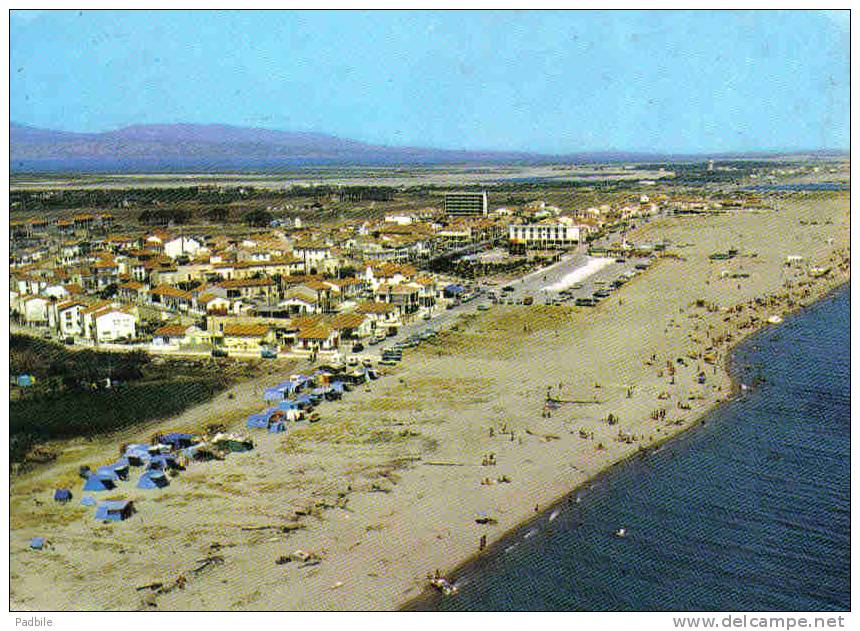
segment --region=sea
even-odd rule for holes
[[[704,424],[686,432],[651,453],[620,464],[491,547],[451,576],[459,590],[453,596],[431,595],[412,602],[407,610],[493,611],[842,611],[850,609],[850,290],[848,284],[812,306],[747,339],[733,351],[731,371],[736,381],[748,388],[704,417]]]

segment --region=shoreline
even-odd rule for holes
[[[141,515],[127,524],[109,527],[109,536],[79,508],[58,509],[39,503],[71,460],[11,490],[15,527],[12,531],[13,608],[131,609],[141,600],[127,585],[172,580],[217,541],[230,571],[214,570],[187,583],[183,590],[158,596],[158,609],[373,610],[402,608],[427,595],[427,575],[437,568],[447,575],[493,550],[512,533],[535,522],[618,465],[687,435],[709,413],[738,394],[730,373],[730,357],[739,344],[767,327],[769,316],[797,312],[842,287],[849,278],[848,208],[844,195],[823,200],[801,197],[778,213],[672,218],[648,224],[636,238],[668,237],[671,242],[697,245],[664,258],[594,309],[554,307],[500,308],[466,318],[435,343],[409,351],[407,360],[388,376],[321,410],[325,422],[294,429],[286,437],[254,436],[258,448],[246,455],[193,466],[157,495],[128,491],[140,503]],[[810,265],[832,265],[831,275],[820,279],[784,264],[785,256],[803,252]],[[273,562],[296,549],[321,553],[323,561],[310,568]],[[57,551],[36,556],[23,550],[27,536],[52,535]],[[707,257],[729,242],[742,253],[734,262],[714,262]],[[297,526],[281,537],[242,533],[286,524]],[[547,391],[557,386],[561,405],[542,417]],[[819,228],[796,228],[811,212],[820,217]],[[497,517],[496,525],[475,525],[476,511]],[[482,467],[481,458],[495,452],[499,466]],[[475,555],[481,536],[489,538],[485,552]],[[190,413],[170,422],[175,427],[191,420]],[[117,566],[116,546],[124,549],[123,564]],[[800,235],[786,245],[784,234]],[[243,402],[258,400],[249,390]],[[695,378],[704,369],[707,383]]]
[[[685,439],[704,427],[707,419],[725,405],[737,400],[741,390],[734,367],[734,354],[741,345],[752,342],[755,337],[773,327],[782,327],[792,318],[812,307],[831,298],[837,293],[844,290],[850,291],[850,277],[830,289],[810,303],[795,308],[783,314],[784,321],[777,325],[767,323],[737,339],[728,350],[724,368],[730,379],[731,389],[729,396],[713,403],[691,419],[689,425],[682,427],[676,432],[615,461],[588,478],[528,519],[508,529],[482,551],[474,553],[445,575],[454,586],[462,575],[480,571],[482,565],[491,561],[493,557],[503,554],[516,536],[543,523],[549,523],[549,518],[555,511],[571,504],[574,497],[584,497],[587,491],[604,482],[606,478],[616,474],[622,467],[628,467],[637,460],[645,459],[672,443]],[[423,592],[398,606],[397,611],[424,611],[433,609],[421,608],[442,596],[431,586],[427,586]]]

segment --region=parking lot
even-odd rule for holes
[[[383,357],[383,351],[411,347],[452,326],[461,314],[489,308],[492,304],[521,305],[526,309],[531,305],[564,304],[586,306],[585,301],[594,304],[609,297],[617,288],[651,264],[648,258],[609,259],[590,257],[582,251],[564,255],[561,260],[552,265],[530,273],[517,280],[506,283],[482,283],[470,299],[454,304],[450,308],[439,311],[429,320],[419,318],[400,327],[397,334],[374,345],[365,344],[363,350],[355,355],[360,358],[383,358],[383,365],[395,364],[398,353],[389,353],[387,362]],[[347,357],[354,354],[346,352]]]

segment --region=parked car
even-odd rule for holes
[[[423,314],[422,318],[424,319],[422,320],[430,320],[432,316],[431,315],[428,311],[427,313]]]
[[[277,359],[277,351],[270,349],[266,348],[261,350],[261,358],[266,359]]]
[[[523,299],[523,304],[527,306],[533,304],[534,300],[532,296],[525,296]]]
[[[211,356],[214,357],[228,357],[228,353],[226,350],[218,348],[214,348],[211,352]]]
[[[354,353],[358,353],[364,351],[364,345],[359,342],[355,343],[352,347],[352,352]]]
[[[503,292],[511,292],[515,291],[515,288],[513,286],[509,285],[505,286],[502,289]]]

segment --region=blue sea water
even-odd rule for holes
[[[651,454],[614,467],[590,488],[581,489],[581,503],[567,500],[558,505],[554,521],[547,513],[511,534],[453,576],[460,590],[452,597],[437,595],[410,604],[409,609],[478,611],[495,610],[819,611],[850,610],[850,293],[847,286],[812,307],[748,339],[733,352],[733,374],[740,383],[759,384],[709,414],[703,426],[687,432]],[[612,535],[622,526],[628,533],[623,539]]]

